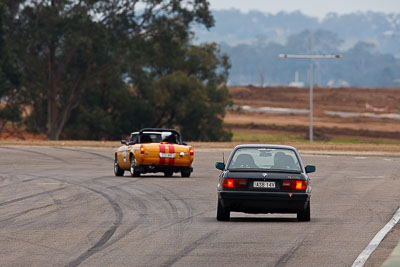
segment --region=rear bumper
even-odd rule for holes
[[[218,197],[223,207],[231,211],[235,211],[249,213],[296,213],[300,210],[305,209],[310,200],[311,194],[307,193],[293,193],[290,197],[290,193],[274,192],[248,192],[218,191]]]
[[[193,168],[192,167],[182,166],[178,166],[160,165],[140,165],[136,167],[136,170],[141,173],[149,173],[164,172],[168,171],[177,172],[185,171],[183,172],[193,172]]]

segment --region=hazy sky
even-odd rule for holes
[[[293,12],[291,11],[299,10],[304,14],[323,18],[327,13],[332,12],[342,14],[360,11],[372,11],[390,13],[400,13],[400,0],[209,0],[212,9],[218,9],[216,10],[235,8],[245,12],[252,10],[275,14],[280,11]]]

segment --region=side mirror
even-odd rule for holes
[[[126,140],[121,140],[121,144],[127,145],[125,144],[127,144]]]
[[[224,170],[225,168],[225,164],[222,162],[216,162],[215,167],[220,170]]]
[[[316,171],[316,167],[312,165],[307,165],[305,168],[306,173],[312,173]]]

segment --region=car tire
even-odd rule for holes
[[[230,211],[222,206],[221,200],[218,200],[217,209],[217,217],[216,217],[218,221],[229,221],[230,217]]]
[[[130,162],[130,173],[132,177],[138,177],[140,176],[140,172],[136,171],[136,161],[134,157],[132,155]]]
[[[190,177],[191,173],[192,172],[188,171],[182,170],[181,173],[181,177],[186,177],[184,178]]]
[[[302,210],[297,213],[297,217],[298,221],[310,221],[310,200],[307,204],[306,208]]]
[[[173,175],[173,171],[165,171],[164,174],[165,177],[172,177]]]
[[[115,176],[123,176],[124,172],[124,170],[120,168],[117,158],[115,158],[114,163],[114,172]]]

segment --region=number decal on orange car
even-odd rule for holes
[[[123,161],[126,162],[127,156],[127,151],[128,147],[126,145],[123,151]]]

